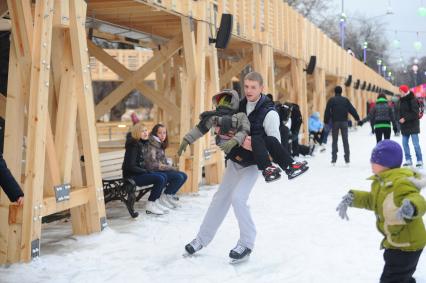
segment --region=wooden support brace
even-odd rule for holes
[[[180,109],[174,104],[167,99],[164,98],[161,92],[155,90],[144,82],[137,84],[136,89],[140,90],[140,92],[154,103],[166,111],[175,119],[178,120],[180,116]],[[95,45],[90,41],[88,42],[89,53],[99,60],[118,75],[125,80],[130,79],[134,73],[121,64],[111,56],[103,50]]]
[[[252,60],[252,58],[248,57],[244,57],[246,58],[243,58],[239,61],[237,63],[233,64],[231,68],[224,73],[220,78],[220,87],[223,88],[232,78],[240,73]]]
[[[182,35],[179,34],[168,42],[159,52],[158,55],[153,57],[140,68],[136,71],[118,87],[98,104],[95,109],[96,117],[101,116],[123,99],[130,91],[138,87],[141,81],[143,81],[148,75],[154,71],[172,57],[182,46]]]

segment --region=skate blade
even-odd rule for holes
[[[306,168],[299,173],[299,174],[292,176],[288,176],[288,179],[291,180],[303,174],[308,171],[309,167],[305,166],[307,167],[303,167]]]
[[[182,254],[182,257],[185,258],[195,258],[199,256],[200,255],[196,253],[192,254],[187,253],[189,252],[184,252],[186,253]]]
[[[157,214],[150,211],[146,211],[146,214],[154,217],[162,216],[163,215],[167,213],[161,214]]]
[[[278,178],[268,181],[265,180],[266,183],[271,183],[276,181],[282,178],[281,177],[280,175]]]
[[[247,262],[250,256],[245,256],[244,258],[240,259],[230,259],[230,262],[229,263],[233,265],[234,265],[245,262],[246,260]]]

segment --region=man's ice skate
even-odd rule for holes
[[[237,244],[237,246],[230,251],[229,255],[230,259],[230,263],[233,264],[239,263],[244,261],[248,260],[251,253],[252,252],[251,249],[245,247],[239,244]]]
[[[185,257],[194,255],[197,252],[203,248],[203,247],[200,241],[196,238],[195,237],[190,243],[185,246],[185,250],[186,252],[183,256]]]
[[[416,166],[416,168],[422,169],[423,167],[423,162],[421,161],[417,161]]]
[[[277,167],[273,166],[270,166],[268,167],[262,171],[262,175],[264,176],[265,180],[267,183],[275,181],[281,178],[280,172],[282,171]]]
[[[402,166],[405,167],[411,167],[413,165],[411,160],[406,161]]]

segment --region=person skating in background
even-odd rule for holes
[[[7,166],[6,162],[4,159],[2,154],[0,152],[0,185],[6,194],[10,202],[14,202],[19,205],[23,205],[24,199],[24,194],[21,188],[12,174]]]
[[[410,137],[411,137],[415,152],[416,156],[416,167],[423,168],[422,154],[420,145],[419,140],[420,126],[419,119],[419,106],[413,92],[405,85],[401,85],[399,89],[401,94],[399,114],[400,117],[399,122],[401,126],[402,141],[404,152],[405,157],[405,161],[404,166],[412,166],[413,164],[410,152],[409,141]]]
[[[178,151],[179,156],[185,151],[187,146],[193,143],[209,131],[213,126],[215,129],[216,139],[216,143],[227,155],[235,147],[241,146],[247,136],[251,134],[251,139],[253,150],[253,155],[259,170],[261,170],[266,182],[271,182],[279,179],[281,170],[273,165],[270,159],[270,154],[275,162],[278,163],[290,179],[302,174],[307,168],[305,163],[296,163],[291,157],[289,152],[281,145],[279,140],[275,141],[263,136],[262,134],[251,133],[249,128],[251,128],[249,119],[245,113],[239,110],[239,98],[238,93],[234,90],[224,90],[213,96],[213,104],[216,108],[215,110],[203,112],[201,115],[199,124],[188,132],[184,137]],[[272,100],[266,96],[262,96],[262,102],[265,106],[266,112],[275,110],[275,106]]]
[[[290,103],[282,103],[276,104],[277,111],[279,115],[281,123],[280,125],[281,143],[283,146],[287,147],[288,151],[290,152],[291,156],[294,156],[292,146],[292,134],[290,130],[292,124],[291,121],[291,117],[292,107]],[[308,146],[299,143],[298,148],[298,154],[305,156],[312,156],[315,148],[315,144],[311,144]]]
[[[299,156],[300,151],[299,144],[299,135],[301,126],[303,122],[303,120],[299,105],[295,103],[287,102],[285,104],[291,107],[291,124],[290,129],[292,140],[292,156],[295,157]]]
[[[323,133],[324,128],[324,124],[321,122],[320,118],[320,114],[319,112],[315,112],[309,117],[308,130],[309,128],[310,139],[313,143],[317,144],[322,148],[323,141],[324,137],[324,131]]]
[[[347,98],[342,96],[342,88],[339,86],[335,86],[335,96],[329,99],[327,103],[324,115],[324,124],[328,124],[331,119],[333,124],[332,133],[332,158],[331,162],[334,166],[337,160],[338,144],[338,139],[339,131],[341,132],[344,148],[344,155],[345,163],[348,164],[350,163],[350,151],[348,139],[348,112],[354,117],[357,122],[360,120],[357,112],[351,103]]]
[[[383,140],[376,145],[372,152],[370,162],[374,175],[369,178],[372,182],[370,192],[354,190],[348,192],[336,209],[342,219],[349,219],[347,213],[348,207],[361,208],[374,211],[376,218],[376,227],[385,237],[381,244],[381,248],[385,249],[384,254],[385,265],[380,279],[380,283],[415,283],[413,276],[422,251],[426,243],[426,232],[422,218],[426,210],[426,202],[416,185],[422,176],[407,168],[400,168],[402,161],[402,150],[399,144],[390,140]]]
[[[379,94],[374,107],[371,109],[366,118],[358,122],[358,125],[362,126],[365,122],[369,121],[373,121],[374,125],[374,130],[376,137],[377,143],[383,139],[390,139],[391,132],[391,128],[393,128],[394,133],[397,134],[397,128],[392,107],[389,104],[384,94]]]
[[[369,99],[367,102],[367,114],[371,112],[370,111],[375,107],[375,101],[374,103],[373,99]],[[373,120],[369,120],[370,125],[371,129],[371,135],[375,134],[374,133],[374,122]]]

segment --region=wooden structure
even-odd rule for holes
[[[33,7],[30,1],[21,1],[7,0],[12,25],[9,77],[6,110],[6,119],[4,156],[10,169],[17,180],[21,182],[25,195],[24,207],[18,207],[10,204],[6,196],[2,192],[0,198],[0,263],[26,261],[39,255],[42,217],[67,209],[71,210],[72,226],[74,234],[88,234],[101,231],[105,223],[105,212],[96,133],[94,109],[85,26],[86,16],[86,3],[82,0],[65,1],[57,0],[38,0]],[[80,155],[84,155],[84,168],[80,163]]]
[[[90,0],[86,6],[84,0],[37,0],[32,8],[30,0],[7,0],[12,29],[8,90],[5,110],[6,128],[4,156],[15,177],[21,182],[26,194],[23,209],[10,204],[4,193],[0,194],[0,263],[27,261],[38,254],[42,217],[61,210],[71,208],[73,231],[77,234],[86,234],[100,231],[105,216],[95,124],[95,119],[108,111],[136,88],[161,109],[158,119],[167,125],[169,135],[178,141],[197,122],[200,113],[211,108],[211,98],[220,88],[227,87],[248,67],[261,73],[264,78],[266,91],[272,93],[276,100],[298,102],[305,118],[313,111],[323,112],[327,98],[331,96],[336,84],[342,85],[349,75],[365,87],[355,89],[353,85],[344,89],[346,94],[365,116],[364,106],[367,99],[374,97],[371,86],[396,92],[396,88],[372,70],[348,54],[311,23],[280,0]],[[151,41],[131,40],[119,34],[111,34],[94,29],[93,36],[127,42],[151,49],[153,55],[136,70],[131,70],[112,57],[109,53],[86,40],[85,21],[87,15],[105,23],[155,35]],[[184,192],[198,191],[203,166],[209,183],[219,183],[223,167],[223,154],[212,145],[213,139],[208,135],[189,149],[180,160],[180,168],[190,174]],[[93,103],[88,52],[122,79],[122,83],[95,107]],[[207,40],[218,26],[222,12],[234,14],[233,30],[229,48],[219,51]],[[71,183],[70,199],[60,202],[56,201],[54,186]],[[303,71],[312,55],[317,57],[317,66],[312,76]],[[155,88],[145,83],[145,79],[155,73]],[[80,164],[80,154],[85,156],[85,167]],[[303,130],[307,133],[306,122]]]

